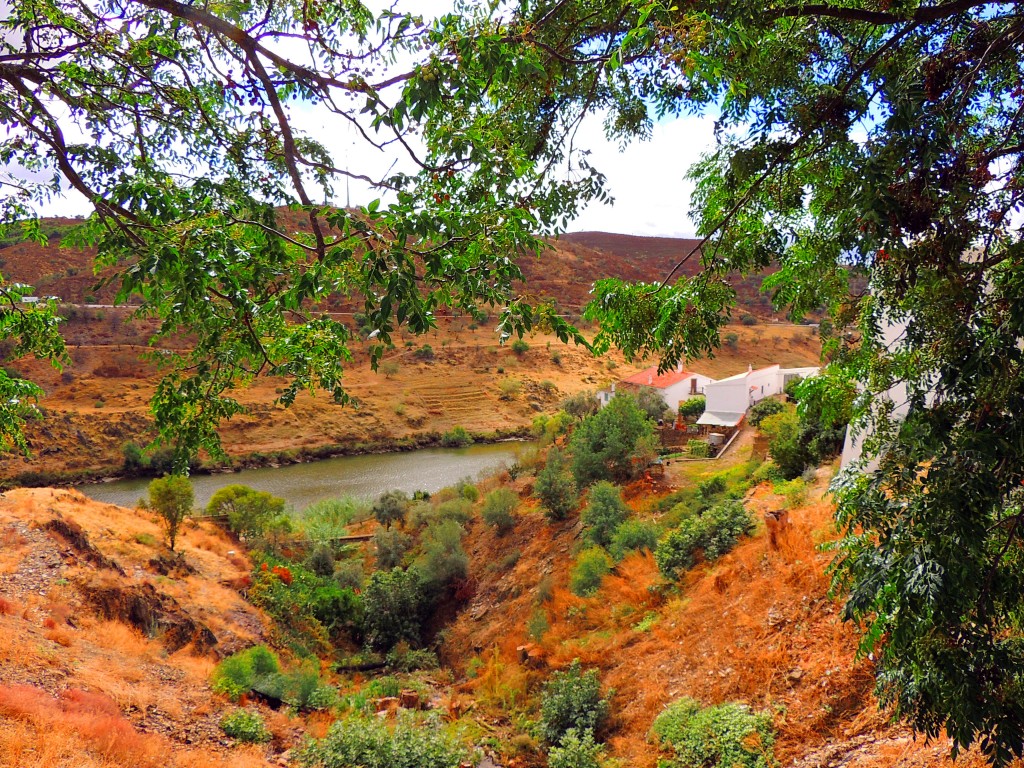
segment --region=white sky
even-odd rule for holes
[[[711,117],[687,117],[662,121],[654,125],[651,140],[633,143],[622,149],[604,137],[601,115],[593,115],[580,127],[575,146],[591,150],[590,163],[607,176],[607,188],[615,204],[592,203],[568,226],[568,231],[600,231],[640,235],[693,236],[694,226],[688,215],[692,185],[684,180],[687,168],[713,145]],[[294,126],[322,141],[339,164],[370,176],[380,176],[392,166],[397,155],[379,153],[368,147],[334,117],[301,107],[290,109]],[[40,209],[41,215],[87,215],[91,208],[83,197],[70,190],[61,198],[54,199]],[[451,3],[445,0],[420,0],[414,3],[416,12],[427,16],[443,12]],[[350,194],[352,204],[365,204],[376,196],[365,186],[352,181]],[[343,186],[335,190],[335,203],[345,203],[346,191]],[[370,7],[384,4],[379,0],[370,0]],[[0,0],[0,10],[10,1]],[[397,168],[407,167],[400,159]]]

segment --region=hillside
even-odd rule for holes
[[[594,281],[606,277],[651,281],[661,279],[697,244],[697,240],[633,236],[596,232],[566,234],[549,242],[551,247],[539,257],[521,257],[519,262],[526,279],[523,289],[531,295],[553,297],[567,310],[577,313],[590,299],[589,291]],[[25,241],[15,232],[0,242],[0,270],[8,279],[34,286],[38,295],[54,296],[71,303],[110,303],[117,289],[112,285],[96,288],[97,278],[93,273],[94,250],[65,247],[62,239],[79,221],[72,218],[42,219],[41,229],[50,239],[46,247]],[[742,309],[761,316],[771,315],[770,301],[759,290],[760,278],[745,278],[736,274],[733,281]],[[309,226],[303,216],[283,209],[280,213],[283,228],[289,231],[301,231]],[[357,301],[337,299],[327,303],[330,309],[356,311],[361,307]],[[695,254],[680,270],[679,274],[692,275],[700,269],[699,254]]]
[[[652,721],[667,703],[685,695],[707,705],[736,701],[767,713],[776,735],[774,753],[783,768],[951,767],[944,739],[928,744],[886,721],[873,698],[870,660],[854,660],[855,636],[838,618],[838,605],[826,597],[825,555],[817,546],[830,536],[831,505],[820,496],[832,468],[820,469],[804,502],[777,495],[770,484],[755,486],[744,498],[759,527],[716,563],[696,566],[675,588],[663,582],[649,553],[634,553],[619,563],[592,598],[576,597],[566,586],[581,533],[578,517],[549,524],[529,495],[533,479],[492,478],[479,484],[483,494],[505,483],[522,497],[514,531],[500,537],[475,514],[466,522],[470,580],[447,615],[452,623],[436,637],[443,668],[424,672],[326,674],[323,678],[344,693],[334,710],[303,714],[249,702],[270,729],[271,741],[246,747],[224,736],[218,722],[234,708],[224,696],[210,694],[210,677],[217,659],[276,635],[267,617],[242,599],[253,565],[234,541],[208,523],[188,525],[180,540],[181,560],[168,556],[150,514],[92,502],[73,492],[44,489],[9,491],[0,500],[0,766],[102,768],[294,765],[292,749],[306,732],[320,737],[331,722],[365,705],[387,717],[400,700],[385,692],[393,686],[441,717],[460,738],[483,748],[490,757],[479,765],[526,768],[545,765],[546,747],[523,731],[535,716],[542,682],[575,659],[599,672],[602,689],[611,693],[611,720],[603,732],[609,756],[630,767],[653,768],[662,753],[649,736]],[[674,464],[664,483],[635,482],[625,492],[634,516],[655,522],[667,517],[662,500],[717,472],[739,477],[751,459],[749,437],[724,462]],[[787,508],[788,516],[766,533],[764,513]],[[956,764],[974,768],[983,764],[971,753]]]
[[[12,491],[0,496],[0,767],[25,768],[136,766],[143,768],[253,768],[271,765],[269,749],[233,748],[217,724],[231,705],[210,697],[208,678],[219,656],[264,640],[268,626],[262,614],[239,597],[238,586],[251,569],[248,559],[223,533],[209,526],[188,526],[180,539],[181,561],[166,555],[156,523],[137,512],[95,503],[74,492],[43,489]],[[292,745],[294,724],[284,716],[273,722],[278,752]]]
[[[555,338],[538,335],[528,337],[529,350],[517,356],[508,346],[499,346],[491,329],[469,327],[466,320],[443,320],[439,331],[398,345],[385,359],[397,368],[390,374],[370,371],[365,351],[358,348],[345,380],[359,407],[337,407],[327,397],[302,395],[289,410],[272,405],[282,382],[265,379],[236,395],[252,412],[224,423],[221,435],[225,450],[238,461],[281,462],[307,454],[392,449],[410,444],[436,441],[440,434],[458,425],[480,435],[509,434],[527,429],[539,412],[552,412],[565,396],[583,390],[596,390],[647,366],[645,362],[629,365],[616,353],[597,359],[582,349],[563,345]],[[45,388],[44,419],[28,423],[27,432],[33,453],[28,458],[12,454],[0,456],[0,480],[19,477],[22,483],[46,484],[71,479],[64,473],[106,475],[122,468],[124,443],[146,444],[154,437],[148,403],[155,384],[156,369],[138,359],[144,349],[138,337],[133,345],[121,341],[126,334],[135,334],[137,326],[120,323],[119,310],[83,310],[68,327],[73,365],[59,374],[40,361],[20,361],[18,368]],[[778,362],[789,366],[816,365],[820,355],[819,339],[807,327],[764,324],[729,328],[738,335],[735,347],[725,346],[717,358],[692,363],[696,369],[718,378],[755,366]],[[431,346],[434,359],[424,360],[417,353],[424,343]]]

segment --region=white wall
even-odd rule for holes
[[[674,411],[678,410],[679,403],[693,397],[697,397],[705,393],[706,386],[714,381],[709,377],[698,374],[693,374],[685,379],[659,391],[668,406]],[[691,382],[695,379],[697,379],[696,392]]]

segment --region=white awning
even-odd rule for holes
[[[697,421],[697,424],[704,425],[730,427],[737,425],[744,416],[744,412],[721,412],[705,411]]]

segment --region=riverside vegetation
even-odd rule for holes
[[[567,411],[536,417],[533,433],[541,440],[501,476],[476,483],[467,480],[433,495],[387,492],[368,505],[348,500],[326,500],[293,517],[285,514],[282,501],[240,485],[223,488],[205,510],[248,549],[254,566],[244,594],[273,621],[268,642],[229,655],[212,671],[211,689],[239,705],[220,720],[225,734],[240,742],[262,744],[270,738],[262,713],[266,704],[289,707],[297,713],[320,713],[334,723],[323,737],[308,741],[293,757],[302,768],[373,766],[381,768],[454,767],[484,749],[506,764],[583,768],[616,765],[616,692],[578,658],[522,675],[518,682],[483,681],[500,673],[506,663],[498,646],[463,665],[446,663],[452,621],[472,605],[488,572],[514,569],[520,555],[513,551],[481,572],[467,550],[469,530],[493,529],[495,543],[515,540],[517,528],[541,515],[555,531],[577,516],[583,531],[565,575],[568,590],[583,601],[599,595],[611,575],[652,557],[661,573],[658,599],[635,626],[642,632],[672,616],[670,594],[686,595],[685,576],[693,567],[725,557],[757,525],[743,498],[758,481],[786,482],[776,465],[745,460],[670,493],[647,495],[645,473],[653,454],[653,423],[632,397],[621,393],[602,411],[581,410],[576,398],[566,402]],[[747,704],[711,701],[708,708],[682,695],[650,724],[649,749],[671,766],[736,765],[764,768],[774,765],[775,718],[770,710],[751,711]],[[497,716],[501,738],[492,738],[447,698],[460,674],[479,682],[476,705]],[[522,642],[541,641],[551,632],[550,589],[538,574],[536,604]],[[352,532],[373,530],[370,545],[346,540]],[[788,434],[771,438],[771,453],[785,453]],[[155,495],[151,507],[172,527]],[[373,715],[399,709],[391,722]],[[789,414],[793,407],[778,404],[779,413]],[[632,505],[623,498],[630,487]]]

